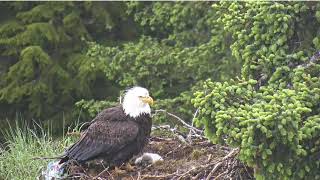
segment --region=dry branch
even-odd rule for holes
[[[228,154],[219,161],[210,172],[206,179],[206,180],[210,180],[210,179],[215,172],[221,167],[226,160],[230,158],[234,158],[239,152],[239,149],[237,148],[235,149],[234,149]],[[223,173],[219,175],[215,178],[221,177],[219,176],[222,176]]]
[[[183,119],[178,116],[166,111],[167,110],[160,109],[159,110],[155,110],[155,114],[154,114],[155,116],[158,112],[162,112],[168,114],[170,116],[175,118],[176,119],[186,127],[191,130],[195,131],[199,133],[203,133],[203,131],[196,128],[191,125],[190,125],[183,120]]]

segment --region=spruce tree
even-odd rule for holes
[[[0,66],[0,104],[2,117],[14,117],[14,113],[23,113],[24,118],[36,118],[47,119],[57,115],[60,120],[63,113],[70,114],[75,102],[81,98],[103,98],[107,95],[99,89],[108,87],[108,82],[104,77],[101,67],[105,66],[105,62],[95,60],[86,56],[87,41],[97,40],[95,39],[114,41],[113,44],[120,39],[130,39],[134,38],[134,33],[130,33],[131,30],[120,32],[117,30],[126,24],[127,18],[124,12],[125,8],[124,3],[100,2],[5,2],[1,4],[0,35],[0,52],[2,60]]]
[[[291,2],[221,2],[212,6],[220,14],[217,21],[224,29],[232,35],[232,55],[239,61],[243,62],[241,77],[220,83],[209,80],[203,85],[202,90],[198,91],[192,101],[200,113],[195,122],[199,125],[204,125],[207,137],[214,142],[240,148],[240,159],[255,169],[255,178],[260,179],[319,179],[319,137],[320,119],[319,115],[320,89],[320,63],[318,35],[319,19],[319,3]]]

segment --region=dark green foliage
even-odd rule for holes
[[[147,87],[158,102],[157,107],[161,108],[172,107],[172,111],[189,120],[193,110],[190,104],[192,87],[202,83],[204,79],[211,78],[218,81],[229,79],[239,72],[239,60],[236,64],[229,48],[228,34],[224,32],[222,27],[215,24],[218,15],[211,7],[212,2],[153,2],[149,3],[141,2],[129,2],[123,3],[103,2],[8,2],[1,6],[2,13],[7,15],[0,19],[0,57],[5,60],[0,64],[0,116],[5,117],[11,117],[17,112],[22,112],[26,118],[60,118],[63,114],[68,117],[73,108],[73,104],[81,99],[86,99],[77,104],[77,111],[72,112],[75,116],[82,107],[83,117],[88,118],[102,107],[116,103],[120,90],[136,85]],[[89,99],[102,100],[99,106],[91,106],[93,101]],[[87,113],[85,109],[96,109]],[[160,118],[162,122],[167,118]]]
[[[32,118],[38,118],[45,119],[61,117],[63,113],[70,114],[75,102],[82,98],[105,98],[109,90],[105,90],[108,86],[112,86],[112,83],[106,80],[102,68],[107,62],[86,57],[87,40],[107,40],[116,42],[123,39],[130,39],[134,38],[133,29],[128,31],[131,35],[126,32],[119,32],[116,28],[120,28],[129,21],[125,16],[125,3],[99,2],[6,2],[1,4],[0,35],[0,117],[14,117],[16,112],[21,112],[27,119]]]
[[[20,58],[22,58],[13,66],[11,66],[8,72],[4,78],[4,82],[10,85],[1,89],[0,94],[0,99],[5,99],[9,103],[21,102],[25,101],[29,102],[28,104],[28,108],[35,116],[39,117],[41,113],[46,113],[45,109],[47,104],[57,103],[53,101],[69,89],[67,82],[70,81],[68,74],[59,66],[53,62],[50,58],[47,53],[45,53],[41,47],[37,46],[30,46],[22,50]],[[57,82],[67,85],[64,86],[55,86]],[[68,99],[64,99],[65,103],[69,100]]]
[[[109,101],[98,101],[90,100],[88,101],[82,100],[75,103],[75,105],[79,111],[79,115],[83,117],[82,118],[87,120],[88,121],[93,118],[100,112],[104,109],[107,108],[115,106],[116,106],[120,103]]]
[[[128,2],[128,12],[134,16],[136,22],[138,22],[143,28],[144,33],[149,35],[163,39],[169,44],[178,46],[183,47],[196,46],[208,42],[213,32],[212,31],[215,28],[215,24],[211,23],[211,20],[216,18],[215,13],[210,6],[213,2],[169,2],[165,3],[161,2],[156,2],[148,4],[140,2]]]
[[[162,108],[173,112],[189,121],[195,111],[190,104],[193,86],[197,87],[204,79],[211,78],[218,81],[228,79],[235,76],[239,71],[239,63],[234,60],[228,47],[228,36],[224,33],[222,28],[211,23],[216,20],[216,15],[208,2],[189,3],[183,2],[171,3],[173,2],[155,2],[151,3],[129,2],[128,7],[129,16],[133,16],[135,20],[140,26],[140,33],[141,37],[138,41],[125,43],[120,46],[107,46],[95,43],[90,43],[88,54],[89,57],[99,60],[103,59],[107,65],[104,70],[107,79],[123,88],[138,85],[146,87],[149,89],[156,101],[155,109]],[[160,122],[167,121],[169,117],[163,116],[159,116],[155,121]]]
[[[195,107],[200,108],[200,116],[195,122],[199,125],[204,125],[206,134],[212,141],[240,148],[240,159],[255,169],[255,175],[257,179],[320,179],[318,172],[319,166],[319,139],[320,85],[320,58],[318,51],[312,58],[308,58],[317,46],[317,29],[311,26],[320,26],[315,17],[318,12],[319,5],[315,3],[299,3],[257,2],[253,3],[247,2],[222,2],[213,7],[220,13],[218,21],[232,36],[233,43],[231,47],[233,55],[239,60],[243,62],[242,73],[242,78],[221,83],[208,80],[203,86],[203,90],[196,92],[193,101]]]
[[[173,97],[178,95],[183,90],[189,89],[193,85],[201,79],[212,76],[216,70],[212,67],[208,66],[209,62],[207,61],[214,61],[215,56],[219,55],[209,52],[210,46],[206,44],[201,47],[184,49],[182,48],[171,47],[150,38],[143,37],[136,43],[130,43],[124,44],[122,48],[116,47],[102,47],[96,44],[89,49],[89,56],[101,58],[101,56],[108,61],[105,71],[107,78],[115,81],[124,87],[136,85],[138,84],[145,87],[149,87],[154,96],[159,97]],[[96,51],[102,52],[102,55],[97,53]],[[220,74],[216,74],[218,79]]]
[[[189,90],[197,83],[209,77],[216,80],[227,79],[236,73],[238,65],[233,63],[229,50],[225,44],[227,37],[220,28],[215,26],[211,20],[216,18],[209,2],[193,3],[170,3],[147,3],[133,2],[123,3],[101,2],[7,2],[0,7],[5,16],[0,21],[0,53],[2,58],[0,76],[0,97],[1,115],[5,117],[12,116],[17,112],[21,112],[27,117],[46,118],[53,116],[61,116],[61,112],[69,113],[72,108],[73,103],[80,99],[104,99],[109,102],[115,102],[119,90],[135,85],[140,85],[149,88],[156,99],[169,99],[160,101],[159,106],[185,106],[180,115],[185,116],[193,112],[183,100],[187,96],[180,93],[187,94],[191,98]],[[136,38],[138,33],[139,39],[135,41],[127,42]],[[95,41],[99,43],[85,43],[88,41]],[[129,17],[133,17],[135,21],[131,21]]]

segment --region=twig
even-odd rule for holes
[[[234,149],[224,157],[220,160],[220,162],[216,164],[207,177],[206,180],[210,180],[211,176],[221,167],[223,162],[231,157],[235,156],[239,151],[239,149],[237,148],[235,149]],[[226,173],[227,172],[223,173],[217,176],[216,179],[221,176],[223,176],[221,175]]]
[[[165,141],[169,141],[169,142],[173,141],[173,138],[166,138],[154,136],[152,136],[151,138],[150,136],[150,141],[158,142]]]
[[[163,156],[165,157],[169,157],[167,156],[173,153],[182,146],[181,145],[181,143],[179,146],[170,151]],[[183,148],[179,150],[182,151],[182,149],[186,148],[184,147],[182,147]]]
[[[108,172],[108,173],[110,176],[110,173],[108,171],[109,169],[109,167],[106,168],[93,178],[94,179],[96,179],[97,178],[105,172]],[[112,178],[113,180],[113,177]]]
[[[224,161],[234,156],[238,153],[238,149],[233,149],[233,150],[226,155],[226,156],[221,159],[211,163],[201,166],[195,167],[184,173],[178,178],[178,180],[183,179],[188,175],[195,171],[199,173],[203,171],[209,167],[214,166],[213,170],[211,171],[206,179],[207,180],[209,180],[214,173],[220,168],[223,163],[223,161]]]
[[[190,145],[187,141],[183,136],[183,133],[179,132],[176,128],[171,128],[170,125],[162,125],[158,126],[154,126],[153,125],[152,130],[159,129],[166,130],[172,132],[175,137],[182,143],[190,146]]]
[[[228,171],[226,171],[222,173],[215,177],[215,179],[219,180],[218,179],[218,178],[226,174],[227,174]]]
[[[194,177],[192,177],[193,180],[197,180],[201,178],[199,178],[202,174],[203,176],[203,171],[199,173]],[[205,172],[204,171],[204,173],[205,173]]]
[[[141,174],[139,170],[137,174],[138,174],[137,180],[140,180],[141,178]]]
[[[193,115],[193,117],[191,121],[191,126],[193,127],[194,120],[196,117],[198,113],[200,108],[197,108],[197,109]],[[187,139],[191,139],[192,133],[193,131],[195,131],[190,129],[189,133],[187,137],[189,138]]]
[[[84,178],[91,179],[92,177],[87,175],[86,173],[77,173],[70,175],[65,178],[70,179],[68,178],[72,179],[74,178],[79,179],[83,179]]]
[[[201,172],[207,168],[211,166],[212,166],[217,163],[216,161],[212,163],[211,163],[201,166],[195,167],[184,173],[178,178],[178,180],[181,179],[185,178],[184,177],[192,172],[197,170],[199,173],[199,171]]]
[[[153,166],[153,164],[150,164],[148,165],[141,170],[142,171],[143,171]],[[142,177],[142,179],[143,179],[143,178]]]
[[[253,178],[249,172],[246,166],[247,165],[243,165],[244,168],[247,173],[252,180]],[[241,177],[241,176],[240,175],[240,177]]]
[[[163,129],[170,129],[171,128],[170,125],[160,125],[158,126],[152,126],[151,130],[152,128],[152,130]]]
[[[144,179],[146,178],[149,179],[163,179],[176,175],[176,173],[171,173],[173,174],[159,175],[145,175],[141,176],[143,180]]]
[[[192,126],[187,123],[181,118],[176,115],[173,114],[166,111],[167,110],[160,109],[159,110],[155,110],[155,114],[159,112],[162,112],[168,114],[170,116],[175,118],[181,123],[189,129],[191,129],[197,132],[202,133],[203,133],[203,131],[196,128]]]
[[[224,157],[223,158],[222,160],[225,160],[234,156],[239,153],[239,149],[237,148],[234,149]]]
[[[69,174],[67,177],[67,179],[70,178],[76,178],[83,179],[84,177],[88,179],[92,179],[92,176],[88,174],[84,167],[79,164],[76,160],[71,159],[71,160],[68,161],[64,163],[62,167],[67,169],[67,174]],[[71,166],[74,166],[75,165],[80,168],[83,173],[79,172],[81,173],[77,173],[71,174],[70,174],[70,169]]]
[[[193,168],[186,172],[181,175],[177,180],[179,180],[183,178],[183,177],[196,169],[198,168],[193,167]]]
[[[214,173],[215,173],[217,169],[221,167],[222,163],[223,162],[219,162],[219,164],[218,162],[210,172],[207,177],[206,180],[210,180],[210,179]]]

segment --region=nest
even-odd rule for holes
[[[195,137],[192,139],[192,143],[189,144],[176,137],[170,138],[166,137],[152,136],[149,143],[144,149],[143,152],[156,153],[162,156],[164,160],[151,165],[141,166],[137,166],[133,163],[135,158],[119,167],[109,168],[99,164],[83,166],[78,165],[75,163],[68,167],[69,179],[125,179],[135,179],[145,180],[154,179],[172,179],[176,180],[183,179],[204,179],[208,180],[215,179],[253,179],[253,171],[237,159],[238,149],[233,149],[226,147],[213,144],[201,137]]]

